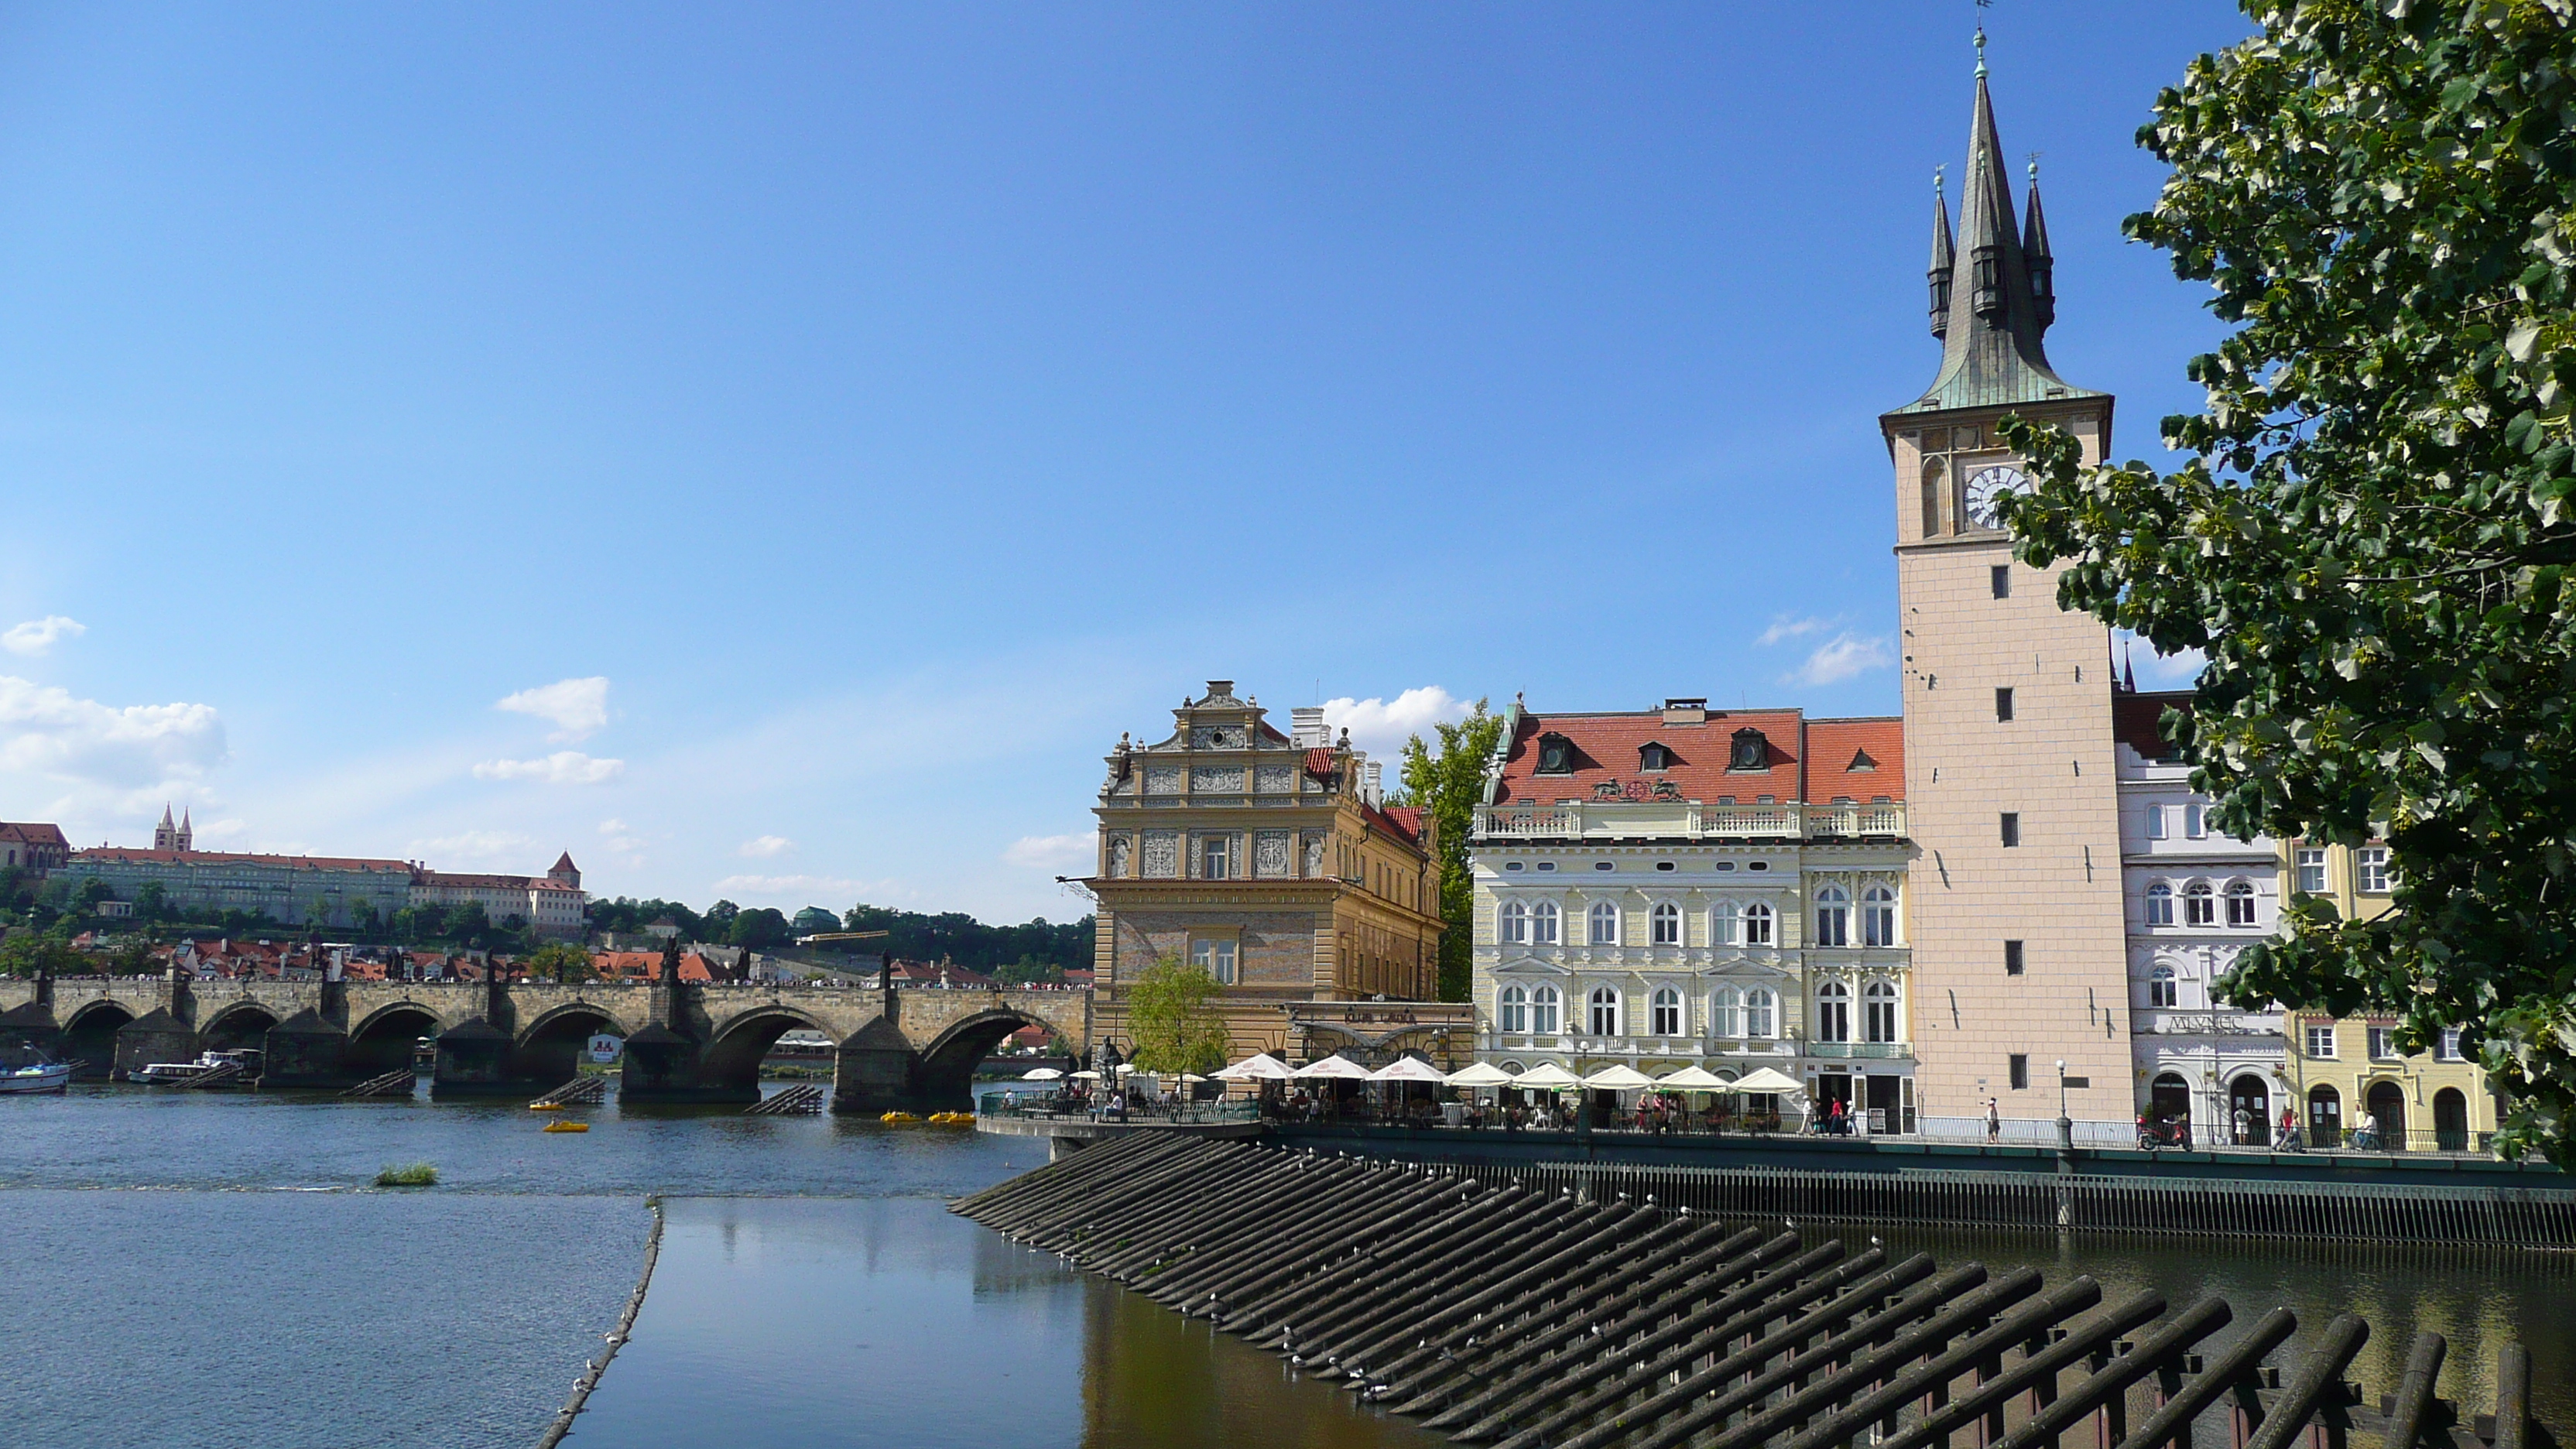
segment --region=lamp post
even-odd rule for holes
[[[2055,1063],[2060,1088],[2061,1110],[2057,1120],[2059,1153],[2063,1170],[2071,1170],[2072,1124],[2068,1106],[2066,1064],[2062,1059]]]

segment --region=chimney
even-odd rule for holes
[[[1324,717],[1324,709],[1320,706],[1292,708],[1292,738],[1295,745],[1301,748],[1328,748],[1330,743],[1329,732]]]
[[[1372,807],[1382,807],[1383,800],[1382,781],[1382,762],[1370,761],[1365,764],[1364,798]]]
[[[1691,725],[1704,724],[1707,716],[1706,698],[1667,698],[1663,705],[1663,722],[1668,725]]]

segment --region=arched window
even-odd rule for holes
[[[2252,928],[2256,923],[2255,907],[2256,901],[2254,888],[2251,883],[2243,880],[2236,880],[2229,883],[2224,892],[2226,907],[2226,922],[2229,927]]]
[[[1863,992],[1864,1012],[1864,1036],[1867,1041],[1885,1043],[1902,1040],[1898,1028],[1897,991],[1893,984],[1884,980],[1875,980],[1866,984]]]
[[[1720,988],[1712,994],[1710,1013],[1710,1031],[1713,1036],[1732,1039],[1739,1035],[1741,1004],[1741,995],[1735,987],[1729,986]]]
[[[2152,970],[2149,985],[2149,1006],[2156,1008],[2174,1008],[2178,1002],[2178,989],[2176,973],[2170,965],[2158,964]]]
[[[1709,939],[1712,946],[1728,946],[1740,944],[1740,912],[1736,904],[1730,901],[1721,901],[1712,906],[1709,919]]]
[[[1768,946],[1774,943],[1774,914],[1771,907],[1764,903],[1756,902],[1745,906],[1743,916],[1744,944],[1756,946]]]
[[[1546,984],[1532,988],[1530,995],[1530,1029],[1533,1035],[1547,1036],[1556,1034],[1558,1030],[1560,995],[1555,987]]]
[[[1893,891],[1882,885],[1873,885],[1864,891],[1862,901],[1862,923],[1864,944],[1873,947],[1891,947],[1896,945],[1896,897]]]
[[[1604,985],[1592,989],[1587,999],[1588,1011],[1588,1034],[1597,1037],[1614,1037],[1620,1035],[1620,994],[1615,987]]]
[[[1821,947],[1842,947],[1848,944],[1850,905],[1848,893],[1838,886],[1828,885],[1818,892],[1815,917],[1816,927],[1813,945]]]
[[[1504,987],[1499,996],[1500,1030],[1506,1033],[1519,1034],[1528,1031],[1528,993],[1522,986],[1514,985]]]
[[[1588,931],[1587,936],[1588,944],[1596,946],[1614,946],[1618,944],[1619,930],[1619,914],[1615,904],[1608,901],[1600,901],[1592,904],[1587,913]]]
[[[1500,914],[1500,940],[1506,944],[1526,944],[1529,938],[1529,910],[1523,902],[1513,901],[1504,905]]]
[[[2169,883],[2157,882],[2147,888],[2145,900],[2145,912],[2146,924],[2152,926],[2168,926],[2174,923],[2173,891]]]
[[[1748,1039],[1771,1039],[1777,1035],[1776,998],[1769,989],[1757,987],[1748,990],[1745,995],[1745,1023],[1744,1036]]]
[[[1541,901],[1533,906],[1531,912],[1531,943],[1538,946],[1555,946],[1559,940],[1559,909],[1553,902]]]
[[[1659,1037],[1677,1037],[1683,1034],[1681,995],[1672,987],[1661,987],[1652,994],[1650,1009],[1650,1034]]]
[[[2189,883],[2184,892],[2185,924],[2189,926],[2208,926],[2214,924],[2214,898],[2211,886],[2205,880]]]
[[[1650,912],[1651,940],[1654,945],[1681,945],[1681,919],[1678,907],[1670,903],[1657,903]]]
[[[1850,1038],[1850,992],[1839,982],[1828,981],[1818,989],[1815,1040],[1827,1042],[1847,1042]]]

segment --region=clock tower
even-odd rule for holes
[[[1944,349],[1930,390],[1880,419],[1894,470],[1910,836],[1919,852],[1912,868],[1913,1024],[1921,1118],[1944,1134],[1981,1129],[1988,1099],[1996,1100],[2006,1141],[2054,1143],[2062,1096],[2078,1142],[2124,1139],[2134,1114],[2108,637],[2102,623],[2056,606],[2057,567],[2037,570],[2017,561],[1993,514],[1996,498],[2027,483],[1995,427],[2008,414],[2055,424],[2079,440],[2086,462],[2100,461],[2108,445],[2114,399],[2064,382],[2048,364],[2042,341],[2054,318],[2052,265],[2034,165],[2026,209],[2017,223],[1989,98],[1982,37],[1957,238],[1937,180],[1929,285],[1930,329]]]

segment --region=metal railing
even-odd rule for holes
[[[1584,839],[1659,836],[1698,840],[1899,838],[1906,833],[1905,807],[1901,804],[1712,806],[1671,799],[1608,798],[1551,805],[1477,806],[1471,833],[1476,838]]]

